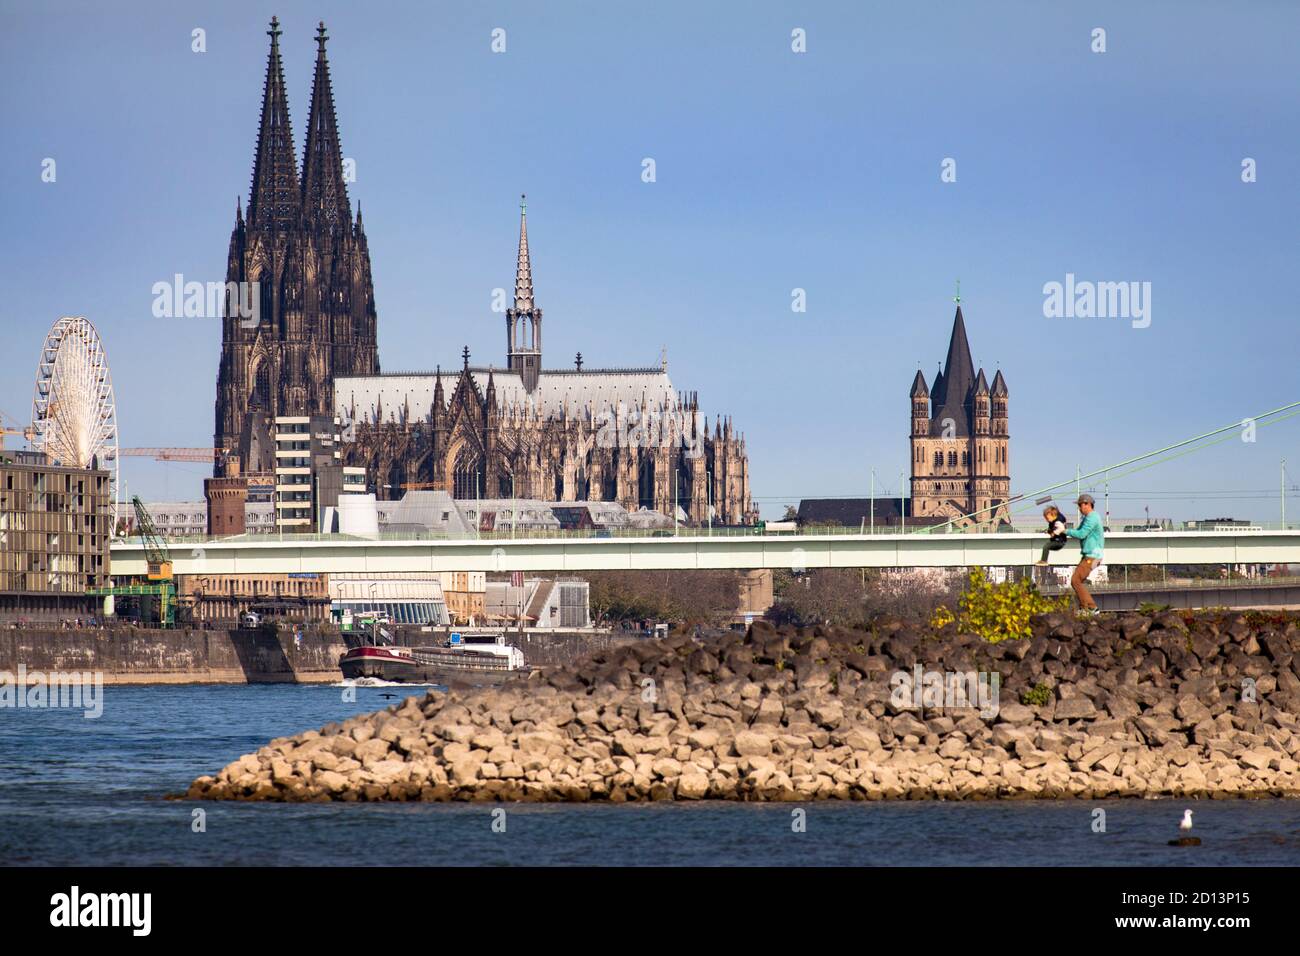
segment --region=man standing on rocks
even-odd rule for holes
[[[1098,609],[1088,589],[1086,582],[1091,573],[1102,562],[1104,538],[1104,529],[1100,518],[1095,514],[1093,498],[1087,494],[1081,494],[1076,501],[1080,514],[1080,519],[1075,528],[1065,530],[1067,536],[1081,540],[1082,557],[1071,578],[1071,584],[1079,603],[1080,610],[1092,613]]]

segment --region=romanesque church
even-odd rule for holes
[[[346,424],[348,464],[365,465],[371,486],[381,498],[400,498],[408,487],[442,488],[457,498],[533,498],[552,501],[609,500],[631,509],[647,508],[694,523],[740,524],[754,521],[745,440],[728,418],[701,416],[697,393],[676,391],[664,361],[638,368],[587,368],[579,352],[569,368],[543,366],[542,310],[535,296],[525,206],[521,203],[513,302],[505,314],[506,349],[502,365],[471,363],[467,348],[451,371],[379,372],[376,311],[368,245],[360,214],[350,208],[326,54],[327,33],[321,24],[301,179],[298,170],[279,48],[280,26],[274,17],[247,217],[239,207],[229,247],[227,282],[258,282],[258,322],[248,322],[227,305],[217,389],[215,444],[238,458],[244,473],[268,473],[274,466],[273,418],[288,415],[336,415]]]
[[[1010,471],[1009,461],[1008,388],[1001,371],[997,371],[990,385],[982,368],[975,372],[961,307],[958,302],[945,363],[929,388],[922,370],[917,371],[910,391],[911,407],[911,515],[918,519],[959,519],[958,526],[978,525],[992,528],[1009,521]]]

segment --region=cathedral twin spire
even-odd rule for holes
[[[335,377],[378,374],[379,369],[374,298],[369,253],[359,214],[352,222],[326,52],[327,36],[323,22],[316,31],[317,57],[301,174],[297,163],[280,47],[281,28],[278,18],[272,18],[268,32],[270,41],[249,201],[245,216],[238,205],[230,241],[226,283],[258,283],[259,320],[249,327],[228,313],[224,326],[213,446],[235,450],[245,472],[267,470],[274,465],[267,436],[268,419],[278,415],[329,414],[334,408]]]
[[[268,34],[271,38],[249,207],[248,228],[284,231],[293,228],[304,218],[333,228],[352,226],[325,46],[328,38],[323,22],[319,23],[316,40],[318,49],[301,184],[299,179],[279,44],[281,32],[277,16],[272,18]]]
[[[281,33],[277,17],[273,17],[268,32],[271,38],[249,207],[249,224],[250,228],[285,229],[297,222],[301,199],[285,83],[278,41]]]
[[[305,216],[335,228],[352,220],[343,171],[340,145],[325,45],[328,38],[323,21],[319,25],[316,39],[318,49],[308,127],[303,173],[303,211]]]

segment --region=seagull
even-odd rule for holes
[[[1193,828],[1192,817],[1193,811],[1187,808],[1179,825],[1180,831],[1189,831]]]

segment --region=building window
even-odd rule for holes
[[[453,467],[453,498],[467,500],[480,497],[485,489],[482,488],[482,461],[471,451],[467,450],[459,455]]]

